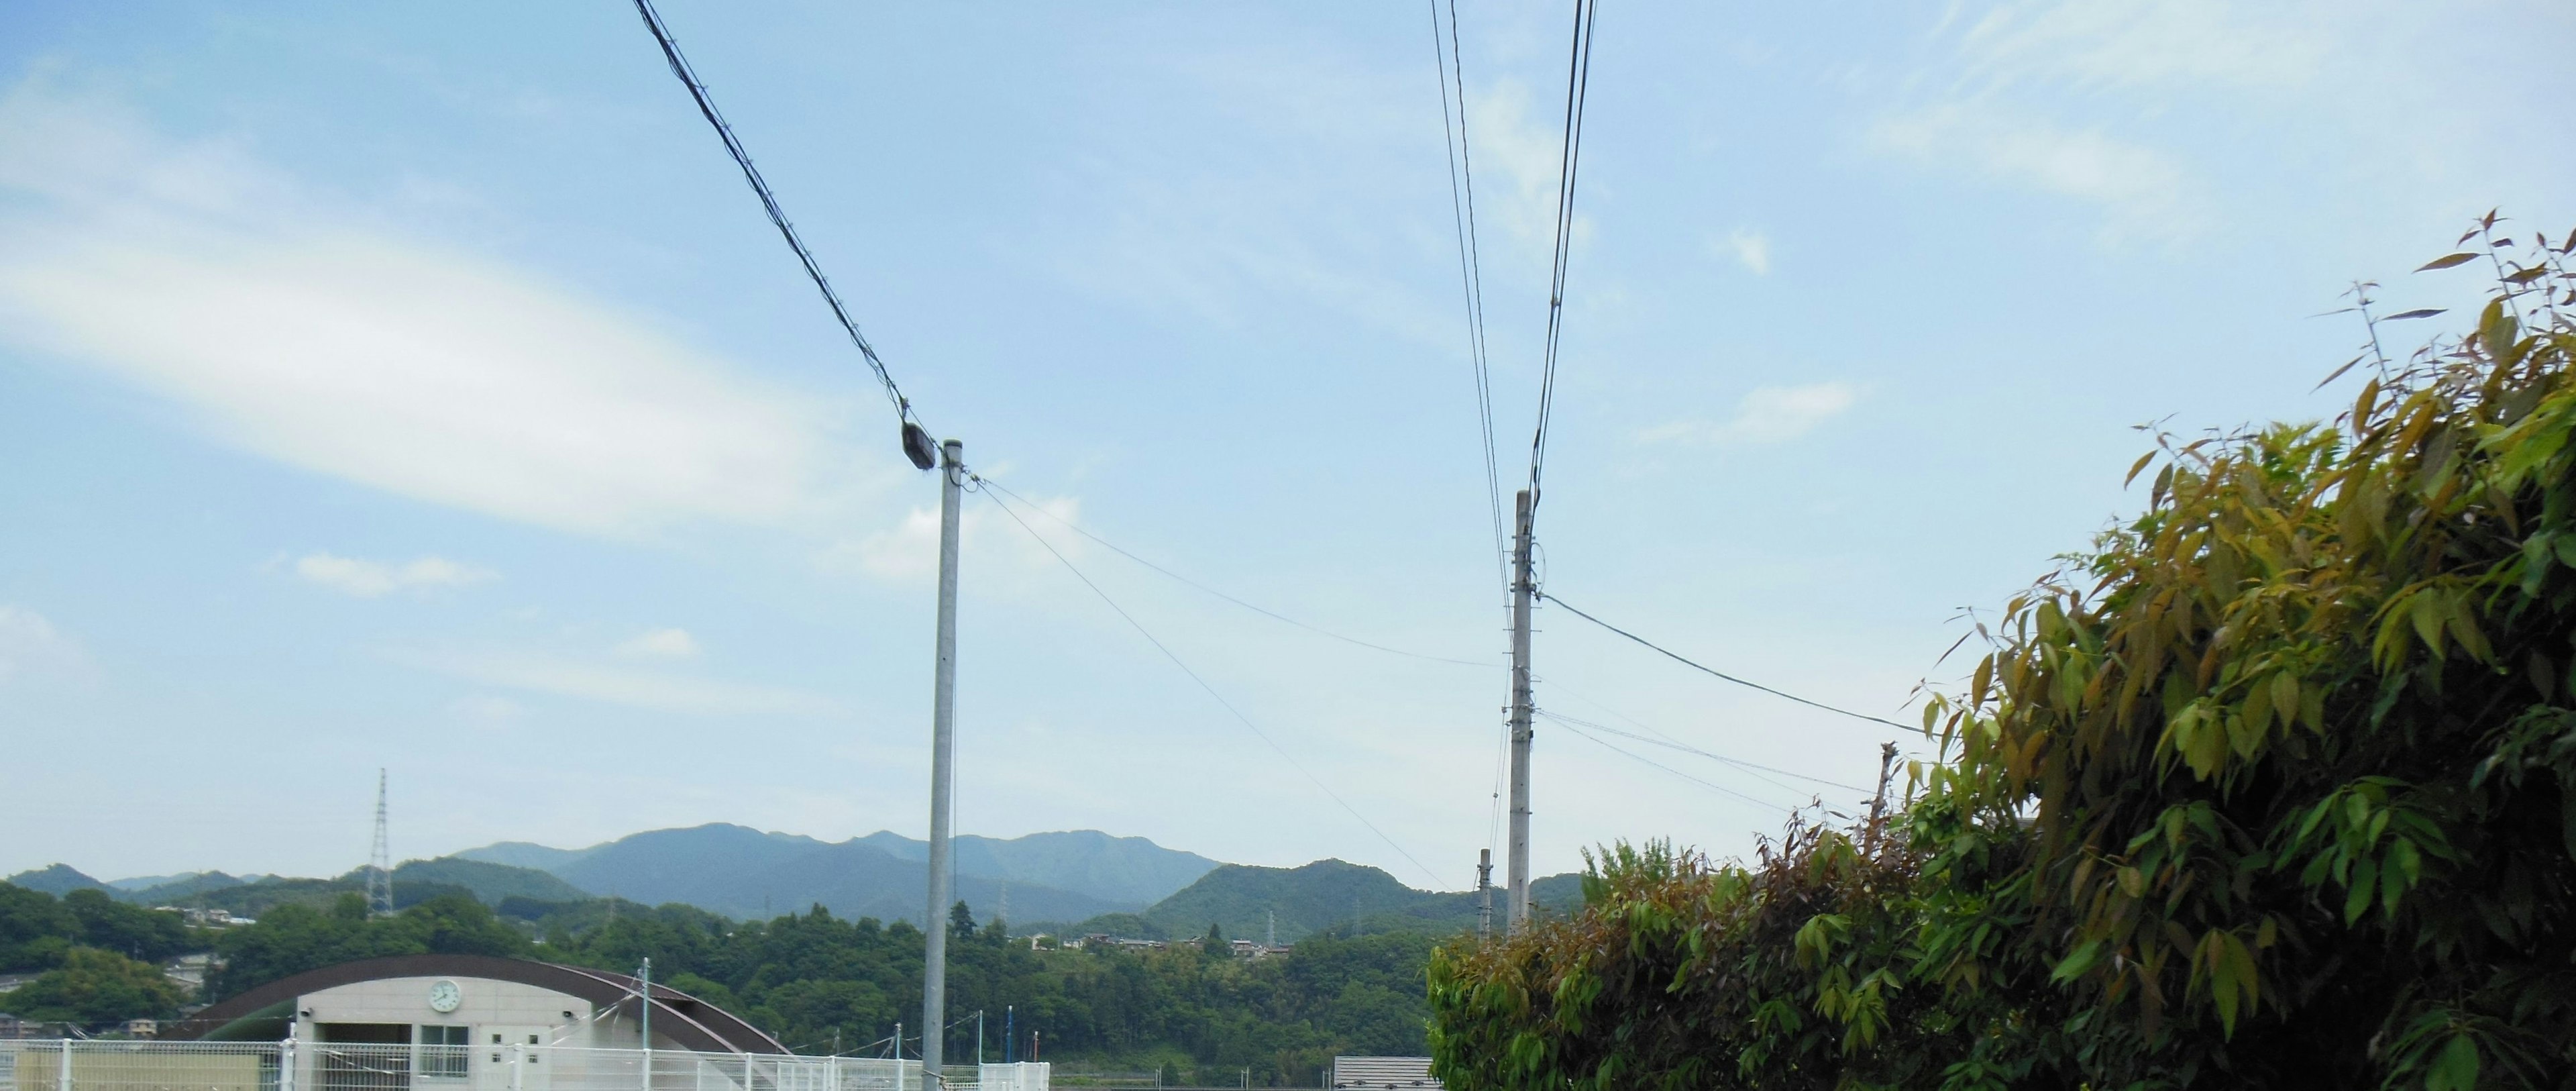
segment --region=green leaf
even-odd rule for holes
[[[2456,252],[2433,260],[2418,268],[2417,272],[2451,268],[2477,258],[2477,254],[2469,252]]]
[[[2425,1084],[2427,1091],[2473,1091],[2477,1084],[2480,1067],[2479,1052],[2473,1039],[2465,1033],[2453,1035],[2427,1073]]]
[[[2055,967],[2051,975],[2052,981],[2059,983],[2072,981],[2080,977],[2098,962],[2104,946],[2103,941],[2097,939],[2087,941],[2081,944]]]

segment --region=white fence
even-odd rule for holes
[[[303,1042],[209,1042],[0,1040],[0,1091],[924,1091],[922,1064],[911,1060],[522,1045],[342,1044]],[[1049,1091],[1050,1066],[1041,1062],[1006,1065],[952,1066],[947,1073],[949,1091]]]

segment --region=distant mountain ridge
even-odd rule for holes
[[[1478,919],[1475,893],[1414,890],[1381,869],[1328,858],[1291,869],[1225,864],[1141,913],[1104,915],[1060,928],[1069,935],[1097,932],[1141,938],[1180,939],[1203,935],[1212,923],[1231,938],[1265,939],[1274,925],[1279,942],[1293,942],[1319,932],[1352,927],[1361,932],[1410,931],[1453,933],[1474,929]],[[1582,905],[1580,876],[1569,873],[1533,880],[1532,902],[1544,911],[1564,912]],[[1493,893],[1497,927],[1501,926],[1503,891]]]
[[[927,908],[919,894],[926,881],[927,843],[885,831],[837,843],[723,823],[648,831],[581,849],[562,849],[525,842],[505,842],[458,852],[451,858],[541,869],[594,896],[614,896],[649,904],[678,902],[739,918],[773,915],[821,904],[838,915],[920,920]],[[953,841],[959,894],[981,920],[1004,914],[1016,919],[1077,920],[1105,913],[1142,910],[1220,866],[1215,860],[1158,845],[1148,839],[1086,830],[1043,833],[1008,839],[964,835]]]

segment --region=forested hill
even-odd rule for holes
[[[1265,938],[1275,922],[1277,940],[1288,944],[1325,931],[1410,932],[1451,935],[1471,930],[1477,925],[1478,901],[1473,893],[1414,890],[1381,869],[1328,858],[1291,869],[1225,864],[1141,913],[1106,915],[1074,924],[1014,926],[1014,930],[1055,931],[1077,936],[1091,932],[1150,939],[1188,939],[1203,935],[1212,924],[1234,938]],[[1532,881],[1532,900],[1543,909],[1562,910],[1581,905],[1580,876],[1565,873]],[[1498,920],[1501,913],[1502,891],[1494,894]]]
[[[695,827],[647,831],[583,849],[559,849],[522,842],[507,842],[459,852],[455,858],[542,869],[595,896],[615,896],[650,904],[677,902],[736,917],[764,916],[820,903],[842,916],[921,920],[918,893],[925,880],[926,844],[887,831],[838,842],[715,822]],[[1010,918],[1073,921],[1103,913],[1141,911],[1220,865],[1215,861],[1142,839],[1083,830],[1000,839],[969,835],[956,838],[954,858],[961,896],[982,910],[998,911],[1007,899]]]

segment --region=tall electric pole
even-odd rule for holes
[[[390,876],[391,869],[388,833],[387,780],[386,770],[380,767],[378,797],[375,808],[373,837],[367,879],[367,897],[370,914],[379,916],[390,915],[394,910]]]
[[[1478,933],[1480,941],[1491,937],[1492,919],[1491,848],[1480,849],[1477,870],[1478,918]]]
[[[922,1047],[924,1091],[937,1091],[945,1086],[942,1075],[946,954],[952,876],[950,871],[956,618],[959,553],[959,519],[964,469],[961,441],[947,440],[941,446],[940,468],[943,476],[936,640],[930,836],[928,850],[928,895]]]
[[[1531,648],[1531,616],[1534,581],[1532,573],[1532,494],[1527,489],[1517,493],[1515,531],[1513,542],[1510,745],[1510,805],[1506,907],[1508,932],[1517,935],[1528,925],[1530,779],[1532,727]]]

